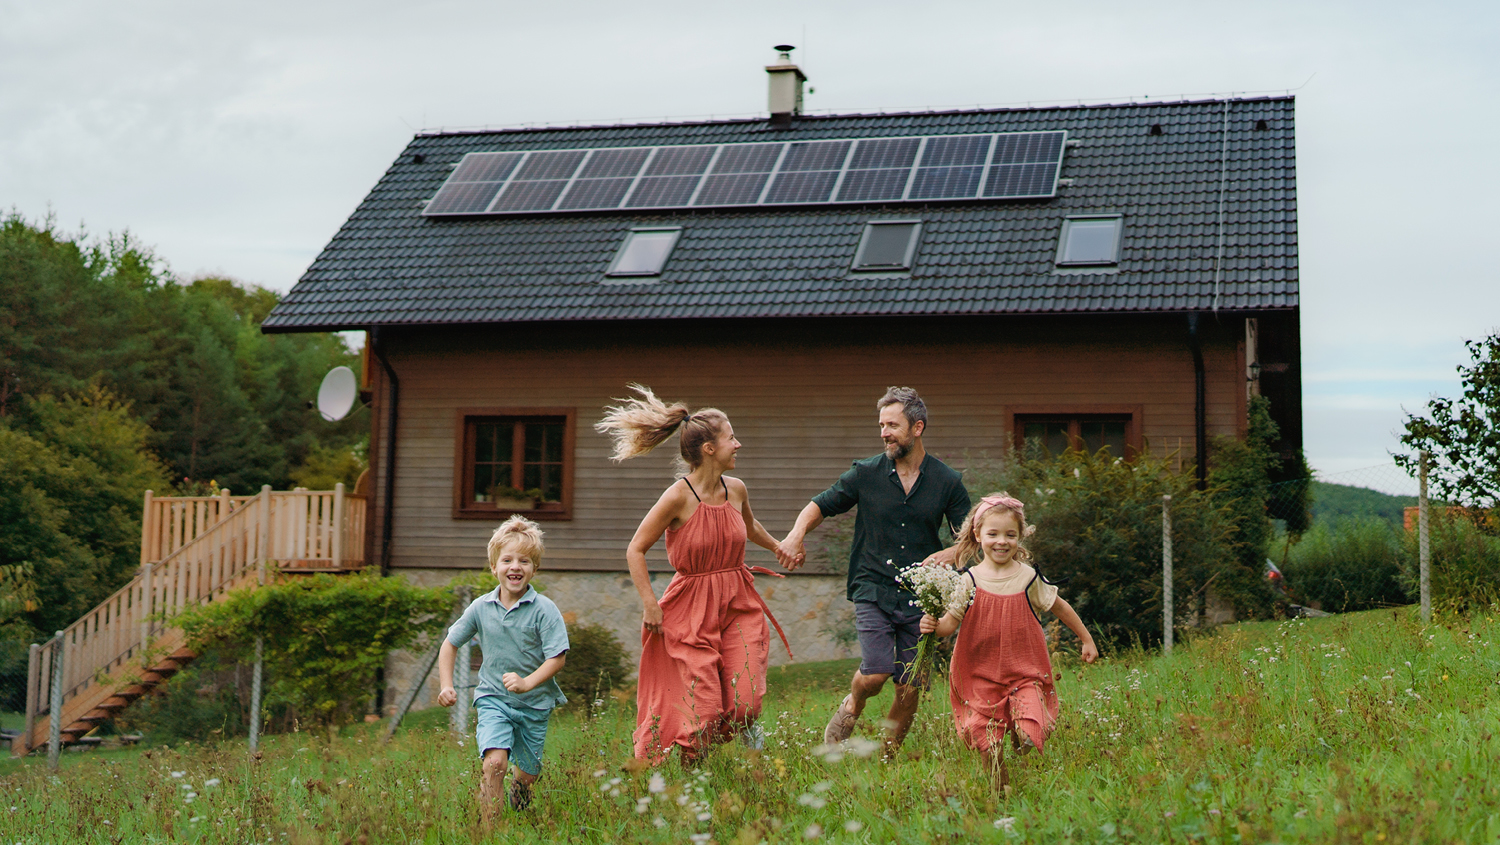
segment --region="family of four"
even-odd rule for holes
[[[740,736],[755,745],[771,645],[768,619],[791,654],[784,634],[754,586],[754,573],[780,575],[745,563],[747,540],[774,552],[783,568],[794,571],[806,561],[805,539],[822,521],[857,507],[846,594],[853,603],[861,660],[848,693],[826,723],[824,743],[847,741],[869,701],[892,679],[896,692],[884,722],[887,755],[899,748],[915,716],[921,691],[909,668],[922,633],[958,634],[951,667],[950,695],[955,726],[966,745],[984,756],[1003,783],[1005,743],[1019,752],[1041,749],[1058,716],[1058,701],[1039,613],[1051,612],[1079,637],[1087,663],[1098,657],[1093,640],[1076,613],[1034,566],[1023,542],[1030,533],[1022,502],[998,492],[972,505],[960,475],[923,448],[928,411],[916,390],[893,386],[876,402],[883,452],[855,463],[800,512],[791,531],[779,542],[754,516],[745,482],[731,476],[741,444],[724,412],[662,402],[647,388],[632,386],[640,396],[608,409],[596,429],[613,437],[615,461],[645,454],[677,435],[682,473],[645,516],[626,550],[630,573],[643,605],[634,754],[655,764],[675,749],[689,766],[710,746]],[[482,757],[481,804],[489,813],[499,806],[508,769],[516,768],[508,803],[517,810],[526,806],[539,773],[549,714],[564,698],[553,677],[566,661],[567,631],[557,606],[530,586],[544,551],[536,524],[514,515],[495,532],[487,551],[498,588],[474,601],[449,631],[440,652],[440,705],[454,704],[453,662],[459,646],[478,636],[483,656],[475,694],[478,748]],[[936,619],[919,611],[895,575],[915,562],[958,567],[973,581],[974,598],[967,608]],[[650,583],[645,553],[664,535],[674,577],[659,598]],[[957,542],[945,549],[939,534],[945,520]]]

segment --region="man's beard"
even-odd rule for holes
[[[885,449],[885,453],[888,458],[894,461],[900,460],[909,455],[912,449],[912,443],[902,443],[898,441],[887,445]]]

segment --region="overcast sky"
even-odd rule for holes
[[[0,1],[0,203],[34,220],[51,212],[62,229],[100,234],[128,229],[186,278],[215,273],[284,291],[291,286],[416,130],[427,128],[745,115],[763,111],[770,45],[790,41],[815,90],[806,100],[813,111],[897,110],[1069,100],[1091,102],[1296,89],[1307,451],[1314,466],[1332,481],[1358,481],[1354,469],[1386,463],[1406,408],[1419,409],[1431,393],[1456,394],[1463,338],[1481,336],[1500,326],[1500,292],[1489,250],[1500,191],[1500,63],[1493,48],[1500,3],[1116,2],[854,2],[664,3],[261,2],[255,3]]]

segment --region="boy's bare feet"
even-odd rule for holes
[[[858,717],[849,710],[850,696],[846,696],[842,701],[825,728],[824,743],[830,745],[841,743],[850,737],[857,722]]]
[[[513,780],[509,792],[509,803],[512,810],[519,811],[525,810],[531,803],[533,794],[531,784],[523,782],[519,777]]]

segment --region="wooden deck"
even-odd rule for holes
[[[47,744],[54,703],[58,703],[62,743],[71,744],[173,675],[195,657],[171,620],[186,608],[222,599],[232,590],[261,585],[277,573],[347,572],[363,568],[366,500],[348,495],[340,484],[332,491],[272,491],[267,487],[254,497],[234,497],[227,491],[216,497],[157,497],[146,491],[142,530],[142,566],[131,581],[48,642],[30,647],[25,730],[11,742],[13,754],[23,754]]]

